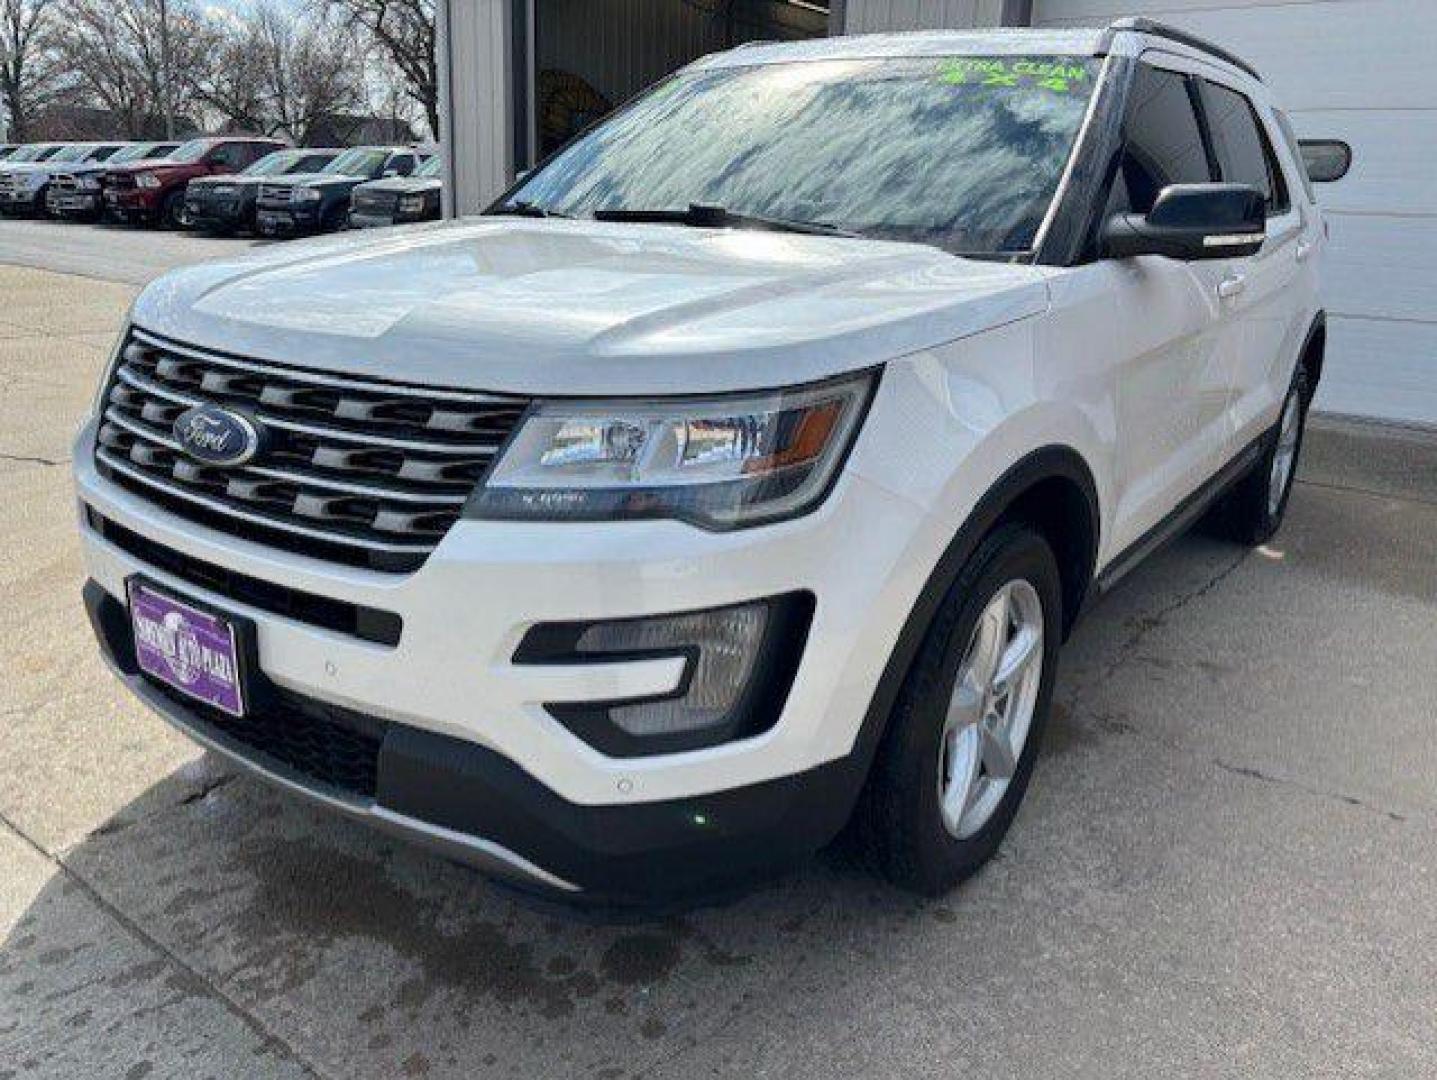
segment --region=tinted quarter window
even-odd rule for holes
[[[209,156],[210,163],[227,167],[237,167],[243,163],[243,157],[238,146],[231,144],[227,144],[216,148]]]
[[[1262,191],[1270,213],[1282,212],[1288,205],[1285,188],[1252,106],[1246,97],[1232,89],[1199,79],[1203,104],[1223,180],[1227,182],[1248,184]]]
[[[1134,80],[1124,125],[1124,147],[1109,212],[1125,210],[1148,213],[1163,188],[1178,183],[1204,183],[1213,180],[1201,130],[1185,76],[1140,64]]]

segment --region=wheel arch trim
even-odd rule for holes
[[[1086,588],[1092,583],[1102,526],[1098,492],[1092,471],[1080,453],[1069,446],[1049,445],[1030,452],[1007,470],[980,497],[935,564],[905,620],[872,695],[849,758],[857,774],[856,796],[866,778],[886,729],[889,716],[941,604],[972,553],[1024,495],[1044,483],[1056,480],[1073,483],[1082,493],[1090,511],[1091,535]],[[1064,612],[1065,631],[1070,628],[1079,611]]]

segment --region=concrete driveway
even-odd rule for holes
[[[950,898],[929,903],[892,891],[832,852],[732,904],[650,924],[600,927],[520,903],[470,873],[289,800],[210,761],[119,692],[100,665],[81,611],[67,445],[131,288],[0,265],[0,799],[0,1077],[393,1076],[598,1077],[794,1076],[1249,1077],[1437,1075],[1437,456],[1431,441],[1327,424],[1315,432],[1287,525],[1274,544],[1252,553],[1194,536],[1147,564],[1085,623],[1065,653],[1054,724],[1028,800],[999,860]]]

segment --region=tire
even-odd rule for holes
[[[1024,524],[1009,524],[998,527],[978,546],[949,590],[902,687],[857,812],[856,833],[871,865],[895,885],[926,896],[943,894],[977,871],[998,849],[1026,792],[1048,717],[1062,628],[1062,587],[1057,562],[1047,541]],[[1041,629],[1038,647],[1021,674],[1010,680],[1007,698],[1008,733],[994,725],[1007,749],[997,754],[981,735],[989,709],[988,692],[978,690],[980,658],[992,656],[1000,593],[1008,600],[998,657],[1015,648],[1019,636]],[[971,806],[958,787],[964,776],[981,786],[963,789],[972,797]],[[991,770],[987,760],[996,757],[1000,767]]]
[[[158,215],[157,224],[162,230],[179,231],[183,226],[183,207],[184,193],[181,189],[172,192],[164,198]]]
[[[1282,524],[1295,478],[1304,436],[1310,390],[1305,369],[1300,365],[1294,376],[1277,423],[1268,435],[1265,451],[1253,468],[1220,500],[1211,517],[1215,532],[1237,542],[1251,546],[1260,545],[1273,537]]]

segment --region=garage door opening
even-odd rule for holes
[[[514,160],[520,169],[530,167],[589,125],[648,86],[700,56],[757,40],[803,40],[829,34],[830,4],[800,0],[528,0],[529,33],[516,35],[515,45],[523,51],[517,64]]]

